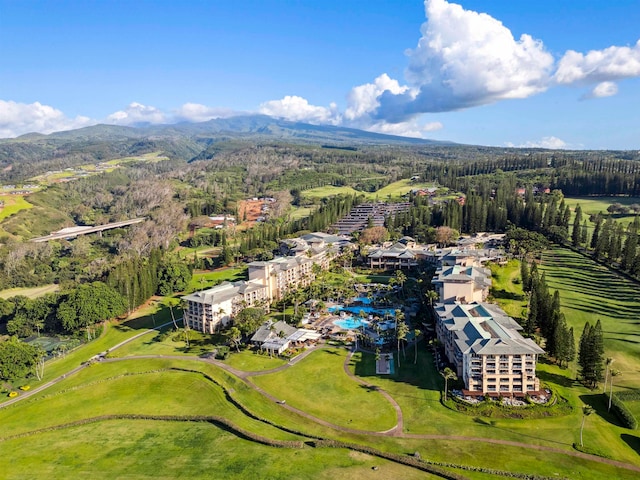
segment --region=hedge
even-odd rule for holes
[[[624,427],[633,430],[637,429],[638,424],[637,420],[621,399],[619,397],[617,393],[612,394],[612,404],[613,411],[623,424]]]

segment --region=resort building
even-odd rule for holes
[[[372,249],[367,256],[370,268],[378,268],[388,270],[409,269],[417,266],[419,261],[425,258],[429,247],[417,244],[413,238],[406,236],[394,243],[386,242],[380,247]]]
[[[539,380],[535,374],[538,355],[545,353],[533,340],[523,338],[518,332],[523,328],[496,305],[488,303],[454,304],[438,303],[434,308],[436,315],[436,331],[439,341],[443,344],[446,357],[456,367],[458,377],[464,380],[467,395],[480,394],[513,396],[523,396],[529,392],[538,392],[540,388]]]
[[[300,346],[316,342],[322,335],[312,330],[296,328],[282,321],[274,322],[270,320],[262,325],[254,334],[251,339],[251,343],[272,354],[278,355],[282,353],[291,346]]]
[[[239,281],[237,282],[224,282],[217,286],[182,297],[186,303],[186,307],[183,312],[183,321],[189,328],[211,334],[217,330],[230,324],[233,317],[243,308],[260,305],[267,310],[270,302],[268,287],[256,282]]]
[[[466,303],[477,302],[482,302],[487,298],[491,284],[491,273],[489,269],[481,267],[455,265],[451,266],[443,266],[436,270],[432,282],[439,296],[441,302],[449,303],[460,302]]]
[[[317,265],[322,269],[328,268],[330,260],[340,249],[327,240],[345,241],[344,239],[324,234],[308,234],[308,241],[303,238],[293,239],[297,245],[306,245],[306,248],[296,248],[294,256],[278,257],[270,261],[252,262],[248,264],[249,281],[225,282],[212,288],[181,297],[187,304],[184,310],[184,321],[190,328],[207,333],[211,333],[230,324],[234,316],[243,308],[260,305],[268,311],[270,303],[280,299],[289,291],[309,285],[315,278],[313,265]]]

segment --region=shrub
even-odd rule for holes
[[[22,385],[24,386],[20,386],[19,388],[24,391],[28,391],[30,388],[30,386],[28,385]]]
[[[12,391],[7,395],[11,398],[17,397],[18,396],[18,392],[14,391]]]

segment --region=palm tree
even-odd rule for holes
[[[457,380],[457,374],[450,368],[448,367],[444,369],[444,371],[440,373],[444,377],[445,381],[445,390],[444,394],[445,398],[445,402],[448,398],[448,380]]]
[[[414,344],[415,350],[414,365],[417,364],[417,347],[419,335],[423,332],[420,331],[422,330],[416,329],[414,331]]]
[[[400,367],[400,358],[399,354],[400,346],[401,342],[406,339],[409,329],[405,322],[397,319],[396,322],[396,334],[398,346],[398,367]],[[404,344],[403,346],[403,355],[404,353]]]
[[[404,285],[407,279],[407,277],[401,270],[397,270],[395,273],[395,279],[400,288],[402,296],[404,297]]]
[[[429,301],[430,306],[433,307],[433,302],[438,299],[439,295],[438,294],[435,290],[428,290],[425,295],[426,297]]]
[[[613,377],[620,375],[621,373],[620,371],[614,370],[612,369],[610,373],[610,389],[608,405],[608,411],[610,411],[612,403],[613,385]]]
[[[176,321],[173,308],[179,305],[179,300],[175,298],[170,298],[168,299],[167,299],[166,303],[170,310],[171,317],[174,325],[175,330],[178,330],[177,322]]]
[[[607,357],[605,361],[606,367],[604,382],[603,389],[603,393],[606,393],[607,382],[608,380],[611,364],[614,362],[614,359],[610,357]]]
[[[582,448],[583,446],[583,431],[585,423],[587,416],[591,415],[594,411],[594,410],[591,406],[585,405],[582,407],[583,415],[580,433],[580,444]]]

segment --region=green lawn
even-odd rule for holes
[[[604,335],[606,355],[615,359],[614,367],[622,372],[616,380],[617,385],[626,385],[632,387],[640,385],[640,334],[638,328],[640,305],[640,286],[597,264],[590,259],[568,249],[558,247],[544,253],[540,270],[545,271],[547,282],[552,292],[557,289],[560,293],[562,309],[570,326],[573,326],[576,342],[578,341],[584,325],[588,321],[593,325],[600,318]]]
[[[3,442],[3,449],[13,453],[0,456],[0,470],[5,479],[38,478],[84,478],[101,479],[126,478],[151,478],[160,480],[180,478],[199,479],[328,479],[367,479],[374,473],[378,478],[429,479],[435,477],[419,471],[366,455],[342,449],[277,449],[242,439],[211,424],[205,423],[155,422],[146,420],[116,420],[76,427]]]
[[[373,193],[366,194],[369,199],[373,199],[377,198],[380,200],[385,200],[391,198],[396,199],[396,200],[410,192],[411,190],[418,189],[424,189],[436,186],[433,184],[414,182],[408,179],[403,179],[390,184]]]
[[[288,214],[290,219],[288,220],[293,221],[310,216],[315,209],[311,207],[292,207]]]
[[[520,275],[520,262],[515,259],[509,261],[507,265],[490,264],[492,279],[491,295],[496,303],[509,315],[518,321],[526,316],[527,300],[523,293]]]
[[[610,197],[565,197],[566,204],[570,206],[572,211],[572,216],[570,222],[569,234],[571,234],[576,204],[580,204],[583,214],[583,223],[586,219],[588,230],[588,239],[589,241],[594,229],[595,224],[589,221],[589,215],[601,213],[606,217],[610,216],[606,209],[612,204],[617,203],[628,206],[636,203],[640,203],[640,198],[636,197],[625,197],[614,196]],[[631,222],[636,215],[632,213],[624,215],[614,213],[613,217],[616,221],[624,224],[625,226]]]
[[[302,196],[308,198],[324,198],[339,195],[353,195],[362,194],[363,192],[357,191],[351,187],[347,186],[338,187],[329,185],[321,187],[317,187],[312,189],[305,190],[302,192]]]
[[[254,383],[276,397],[285,400],[288,404],[334,424],[356,429],[382,431],[393,427],[396,421],[395,413],[392,407],[379,393],[369,390],[344,374],[343,366],[347,351],[342,349],[317,350],[291,368],[278,373],[252,377]]]
[[[247,266],[242,266],[240,267],[233,267],[221,269],[213,271],[194,273],[193,277],[188,287],[188,291],[196,291],[205,289],[223,281],[230,281],[247,280]]]
[[[232,350],[228,357],[224,362],[230,366],[239,370],[250,372],[269,370],[279,367],[287,363],[287,360],[256,353],[256,351],[247,349],[239,352]]]
[[[358,191],[349,186],[336,187],[330,185],[302,191],[303,196],[309,198],[324,198],[341,194],[353,195],[358,194],[364,195],[369,200],[378,200],[382,201],[390,199],[398,200],[404,195],[414,189],[433,187],[433,184],[419,183],[415,183],[408,179],[403,179],[390,184],[374,192],[366,192]]]
[[[20,295],[25,296],[32,299],[57,291],[59,289],[59,285],[55,284],[51,284],[42,286],[34,287],[18,287],[4,290],[0,291],[0,298],[8,299],[9,298]]]
[[[0,200],[4,202],[4,206],[0,210],[0,221],[22,210],[33,208],[33,205],[26,200],[23,195],[0,195]]]

